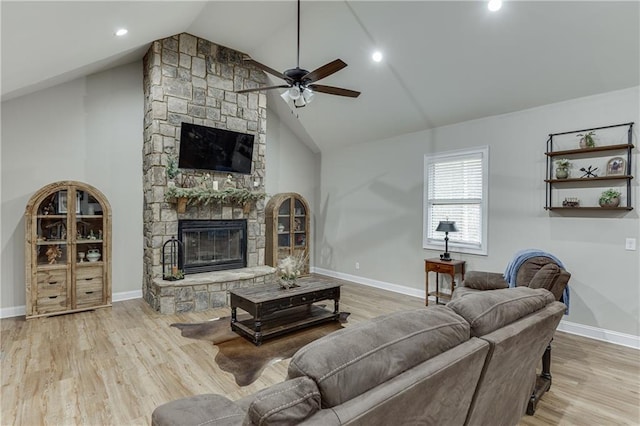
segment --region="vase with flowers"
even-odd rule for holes
[[[296,254],[285,257],[278,262],[277,269],[277,274],[279,285],[284,289],[288,289],[297,287],[297,280],[303,271],[307,262],[307,255],[304,251]]]

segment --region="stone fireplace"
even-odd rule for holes
[[[188,312],[223,306],[227,303],[228,290],[235,287],[260,284],[273,278],[274,269],[265,265],[265,201],[261,200],[244,206],[231,203],[190,204],[184,213],[178,213],[175,202],[165,197],[168,185],[167,167],[179,151],[181,122],[253,134],[254,144],[251,175],[235,174],[233,178],[236,187],[254,191],[264,191],[266,126],[266,95],[260,92],[237,94],[234,90],[259,86],[267,83],[266,76],[262,71],[245,64],[241,53],[184,33],[153,42],[143,60],[143,78],[145,102],[143,160],[144,215],[143,219],[144,245],[144,271],[143,296],[153,309],[162,313]],[[229,224],[233,222],[242,224],[240,233],[212,229],[202,232],[192,229],[191,239],[185,240],[185,251],[190,263],[185,280],[167,281],[162,280],[162,245],[172,237],[177,237],[186,225],[194,225],[203,221]],[[227,177],[227,173],[195,171],[183,171],[192,182],[201,182],[206,179],[222,183]],[[227,232],[228,241],[225,247],[217,239]],[[203,264],[207,257],[217,259],[203,269]],[[198,253],[191,250],[198,244],[202,250]],[[224,271],[219,267],[231,267]]]

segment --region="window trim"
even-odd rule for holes
[[[454,242],[449,239],[449,252],[454,252],[481,255],[488,255],[488,231],[489,165],[489,146],[485,145],[480,147],[474,148],[455,150],[424,155],[423,176],[423,249],[444,251],[444,239],[436,240],[427,237],[427,233],[430,216],[430,212],[428,200],[428,195],[429,183],[427,178],[428,174],[428,164],[441,161],[443,162],[448,161],[456,157],[462,157],[480,154],[482,161],[482,201],[480,202],[482,219],[481,222],[481,230],[480,247],[459,242]]]

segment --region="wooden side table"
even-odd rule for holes
[[[425,305],[428,306],[428,296],[435,296],[436,300],[436,304],[440,304],[440,299],[444,299],[446,302],[450,300],[455,288],[455,276],[460,273],[461,277],[461,281],[464,280],[465,268],[465,261],[461,260],[455,260],[445,261],[438,258],[432,258],[428,259],[425,259],[425,288],[426,294],[425,301]],[[451,278],[452,287],[450,293],[441,292],[439,284],[439,274],[448,274]],[[429,292],[429,272],[436,272],[436,286],[435,291]]]

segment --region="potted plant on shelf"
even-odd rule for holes
[[[576,136],[580,138],[579,143],[580,148],[584,149],[585,148],[591,148],[595,147],[595,132],[593,131],[589,131],[591,132],[577,134]]]
[[[599,199],[599,205],[602,207],[618,207],[620,203],[621,192],[613,189],[608,189],[603,191]]]
[[[571,165],[570,161],[566,158],[562,158],[555,161],[556,165],[557,165],[556,172],[556,178],[559,179],[564,179],[568,178],[569,174],[569,169]]]

